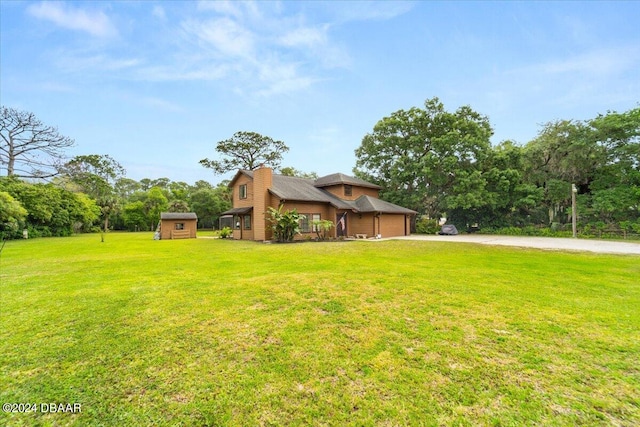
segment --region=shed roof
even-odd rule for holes
[[[160,216],[161,220],[178,220],[182,219],[189,220],[197,220],[197,216],[196,213],[192,212],[185,213],[167,212],[163,212]]]

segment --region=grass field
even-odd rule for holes
[[[8,242],[0,259],[0,378],[2,403],[35,403],[37,412],[0,414],[0,425],[144,426],[149,425],[337,425],[380,426],[415,425],[640,425],[640,258],[479,246],[468,244],[404,241],[312,243],[277,245],[210,239],[153,242],[151,233],[108,234],[104,243],[95,235]],[[79,413],[46,412],[49,403],[82,405]]]

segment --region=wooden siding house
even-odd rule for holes
[[[297,240],[316,236],[312,221],[317,220],[331,220],[335,226],[331,231],[332,237],[388,237],[410,235],[410,219],[416,212],[379,199],[379,186],[354,177],[338,173],[319,178],[315,180],[274,174],[270,168],[262,167],[253,171],[239,170],[229,184],[233,191],[233,208],[222,215],[233,217],[233,237],[237,239],[263,241],[272,239],[272,232],[267,213],[269,207],[277,208],[282,205],[284,210],[295,210],[305,216],[300,223],[301,235],[296,236]]]
[[[160,230],[160,240],[171,239],[175,239],[196,238],[197,224],[197,215],[194,213],[166,213],[161,213]]]

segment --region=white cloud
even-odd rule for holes
[[[141,80],[156,81],[212,81],[221,79],[229,75],[231,69],[227,65],[205,64],[191,64],[188,66],[177,67],[173,65],[161,65],[141,68],[136,70],[135,77]]]
[[[279,41],[282,45],[290,47],[312,47],[318,45],[322,45],[327,43],[327,26],[322,27],[321,29],[317,28],[303,27],[295,29],[286,33],[279,38]]]
[[[133,99],[137,102],[143,105],[159,110],[170,112],[181,112],[185,110],[182,107],[178,105],[160,98],[154,97],[134,97]]]
[[[141,60],[137,58],[114,58],[102,53],[86,56],[81,53],[72,53],[58,52],[56,61],[60,68],[72,72],[79,72],[89,70],[109,71],[113,72],[127,69],[131,69],[142,64]]]
[[[307,88],[319,80],[311,76],[301,75],[298,64],[284,62],[277,59],[272,59],[260,63],[258,71],[259,80],[267,86],[257,91],[257,95],[265,97],[299,91]]]
[[[541,123],[580,111],[637,102],[640,85],[637,78],[637,71],[640,67],[640,49],[634,46],[616,46],[609,49],[594,49],[563,57],[557,57],[502,72],[497,72],[482,79],[482,88],[472,85],[462,87],[466,94],[475,92],[484,93],[485,110],[492,110],[496,115],[508,116],[510,111],[527,111],[529,123]],[[522,130],[514,127],[510,134],[500,136],[513,138]],[[501,128],[503,133],[508,124]],[[522,143],[527,138],[520,137]],[[580,119],[589,117],[574,117]]]
[[[549,74],[572,73],[579,73],[595,75],[608,75],[626,71],[632,67],[636,67],[640,56],[640,51],[636,47],[631,49],[608,49],[589,52],[560,60],[550,61],[536,66],[541,72]]]
[[[109,37],[117,35],[117,31],[108,16],[101,11],[96,11],[90,12],[68,6],[63,3],[57,2],[43,2],[31,5],[27,9],[28,13],[37,18],[50,21],[63,28],[73,30],[82,31],[97,37]]]
[[[195,36],[200,40],[219,51],[221,54],[243,57],[248,57],[253,54],[254,40],[254,34],[232,19],[223,18],[200,22],[192,20],[185,22],[182,26],[185,31]]]
[[[153,16],[162,21],[166,21],[167,19],[165,10],[162,6],[158,5],[153,6],[152,14]]]
[[[270,81],[268,87],[258,90],[257,95],[263,97],[268,97],[276,95],[280,95],[300,91],[306,89],[317,81],[311,77],[299,76],[295,76],[286,79],[274,80]]]
[[[328,2],[326,6],[335,17],[336,21],[341,23],[357,21],[382,20],[388,20],[404,14],[408,12],[415,7],[416,2],[406,1],[367,1],[341,2]]]
[[[308,11],[269,2],[246,2],[204,1],[197,4],[198,12],[186,17],[173,27],[175,32],[164,37],[140,41],[149,43],[141,49],[136,40],[129,41],[133,54],[116,56],[113,52],[104,50],[105,45],[89,43],[83,50],[70,51],[67,47],[51,54],[59,68],[69,73],[110,71],[125,79],[156,81],[224,81],[228,88],[242,94],[265,97],[305,90],[326,78],[326,69],[350,68],[351,59],[347,50],[331,38],[332,22],[319,22],[317,17]],[[116,30],[107,16],[101,12],[88,12],[70,4],[42,2],[29,7],[29,13],[39,18],[51,21],[62,27],[87,32],[96,36],[115,34]],[[154,4],[147,9],[149,15],[163,22],[163,28],[168,28],[168,6]],[[382,16],[386,6],[378,6],[375,15]],[[170,39],[171,46],[157,46],[156,42],[165,42]]]
[[[229,0],[214,1],[202,0],[197,3],[198,10],[203,11],[212,11],[221,14],[226,15],[233,16],[237,18],[242,18],[243,14],[240,2],[233,2]]]

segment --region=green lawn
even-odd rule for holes
[[[450,243],[400,241],[315,243],[275,245],[211,239],[153,242],[151,233],[107,234],[105,243],[96,235],[8,242],[0,259],[0,394],[2,403],[36,403],[38,412],[0,414],[0,425],[94,425],[117,426],[172,425],[351,425],[364,426],[427,425],[640,425],[640,257],[554,252]],[[81,413],[42,413],[40,403],[81,403]]]

